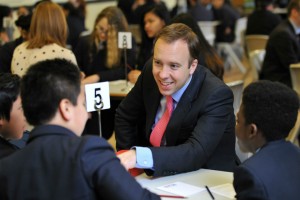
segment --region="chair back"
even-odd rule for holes
[[[236,22],[235,27],[235,39],[234,43],[238,44],[242,46],[244,45],[244,39],[245,35],[244,37],[246,31],[247,21],[247,17],[243,17],[239,18]]]
[[[254,81],[258,80],[258,74],[260,73],[262,66],[265,55],[265,50],[263,49],[259,49],[261,50],[255,50],[250,52],[249,57],[249,62],[251,69],[251,71],[253,79],[252,81]]]
[[[213,46],[214,44],[215,39],[216,35],[216,26],[220,24],[220,22],[218,21],[197,21],[198,25],[208,43]]]
[[[292,84],[293,89],[297,92],[298,96],[300,96],[300,63],[296,63],[298,64],[291,64],[290,67],[290,72]]]
[[[234,99],[233,106],[235,115],[237,113],[241,103],[242,97],[243,88],[244,82],[243,80],[237,80],[239,81],[235,81],[226,83],[227,85],[228,86],[229,86],[233,93]]]
[[[300,128],[300,111],[298,111],[298,115],[297,120],[294,127],[293,128],[290,132],[287,138],[285,139],[299,146],[299,142],[298,144],[297,141],[298,143],[297,138],[299,134]]]
[[[266,47],[267,42],[269,38],[269,36],[267,35],[246,35],[245,38],[245,43],[248,54],[249,56],[249,53],[255,50],[259,50],[267,48]]]

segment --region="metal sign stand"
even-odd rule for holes
[[[95,105],[94,105],[96,112],[97,110],[98,116],[99,132],[99,136],[102,137],[102,133],[101,118],[101,110],[104,106],[104,104],[102,100],[101,98],[99,103],[97,103],[96,99],[95,101]]]

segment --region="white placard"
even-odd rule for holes
[[[122,48],[122,49],[124,48],[124,44],[126,44],[126,49],[131,49],[132,47],[132,33],[130,32],[118,32],[118,48]]]
[[[87,112],[97,111],[96,110],[95,106],[102,110],[111,108],[110,107],[110,102],[109,87],[109,83],[107,82],[103,82],[99,83],[89,84],[85,85],[86,104]],[[102,105],[101,103],[102,101]]]

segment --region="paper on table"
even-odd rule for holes
[[[206,189],[204,188],[198,187],[188,184],[181,182],[176,182],[172,183],[158,187],[157,188],[164,191],[172,193],[178,195],[187,197],[202,191]]]
[[[235,199],[235,195],[236,195],[233,185],[229,183],[225,183],[227,184],[217,185],[219,186],[210,187],[211,192],[227,197],[231,199]]]

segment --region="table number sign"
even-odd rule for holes
[[[97,109],[102,109],[100,110],[109,109],[110,107],[110,102],[109,87],[109,83],[107,82],[100,82],[102,83],[97,83],[89,84],[85,85],[86,104],[87,112],[97,111],[95,110]]]

